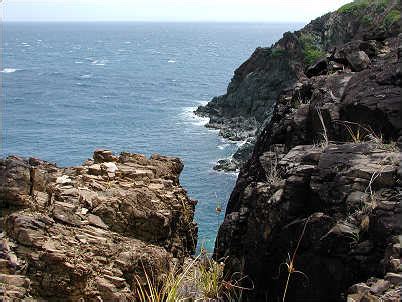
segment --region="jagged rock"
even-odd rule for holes
[[[93,157],[95,163],[99,163],[110,162],[116,161],[117,159],[110,150],[99,149],[95,151]]]
[[[377,295],[381,295],[387,290],[390,288],[390,282],[385,280],[377,280],[370,288],[370,292]]]
[[[214,166],[214,170],[220,171],[224,171],[228,172],[233,171],[237,171],[239,167],[238,168],[238,163],[233,160],[234,159],[228,158],[230,159],[226,159],[218,160],[217,164]]]
[[[386,274],[384,278],[388,281],[394,285],[402,285],[402,274],[394,273],[390,272]]]
[[[359,51],[355,52],[349,53],[345,56],[347,60],[351,66],[353,71],[360,71],[364,69],[368,68],[371,63],[370,59],[367,54],[363,51]]]
[[[92,214],[89,214],[87,217],[88,223],[91,225],[99,227],[104,229],[108,229],[108,226],[104,223],[100,217]]]
[[[255,136],[269,123],[275,103],[284,90],[292,90],[297,82],[303,82],[306,77],[310,77],[336,73],[340,71],[362,71],[373,65],[373,58],[386,57],[395,46],[389,45],[389,39],[398,35],[400,31],[401,19],[389,25],[386,21],[388,15],[392,10],[400,11],[401,7],[399,1],[390,1],[386,3],[371,2],[349,10],[339,10],[317,18],[300,30],[293,33],[288,32],[284,34],[282,39],[270,47],[259,47],[254,52],[234,73],[225,95],[215,97],[206,106],[201,106],[195,111],[198,115],[210,117],[210,121],[206,126],[220,129],[221,136],[237,139],[242,137],[248,126],[247,122],[241,124],[234,122],[240,120],[246,121],[256,119],[255,130],[248,136]],[[296,103],[302,101],[301,96],[297,95]],[[369,83],[363,87],[372,87]],[[371,90],[365,89],[367,94]],[[371,22],[362,22],[363,19]],[[369,75],[371,70],[366,70]]]
[[[326,58],[318,60],[315,64],[314,64],[308,67],[305,72],[306,76],[310,78],[310,77],[314,76],[325,75],[328,71],[328,65],[329,63],[327,59]]]
[[[120,301],[134,301],[136,294],[137,278],[144,281],[144,270],[159,279],[173,267],[174,262],[182,263],[195,249],[197,238],[197,229],[193,219],[195,202],[189,199],[179,182],[179,174],[184,166],[179,159],[154,155],[149,159],[141,155],[126,153],[116,156],[106,150],[97,150],[94,154],[94,161],[88,161],[81,167],[63,168],[35,159],[23,159],[12,156],[0,161],[1,172],[3,176],[0,186],[1,202],[0,207],[4,230],[0,239],[0,282],[2,286],[0,300],[22,301],[29,298],[70,301],[87,300]],[[3,212],[3,206],[9,207],[9,211]]]
[[[370,291],[370,287],[369,287],[364,283],[359,283],[354,285],[349,288],[348,292],[352,294],[361,294],[368,293]]]
[[[306,277],[293,273],[287,292],[287,301],[338,301],[347,299],[351,301],[394,301],[401,288],[397,285],[399,273],[397,260],[400,246],[394,236],[402,235],[402,222],[400,168],[401,154],[398,144],[402,132],[400,99],[401,80],[398,30],[380,31],[373,27],[360,27],[355,15],[364,12],[370,14],[375,10],[373,4],[356,13],[351,21],[352,14],[345,16],[337,12],[329,14],[307,26],[309,30],[323,28],[326,45],[328,66],[315,71],[312,65],[310,78],[299,77],[294,84],[278,93],[272,117],[259,133],[251,159],[242,168],[228,204],[224,221],[219,230],[215,248],[215,259],[227,257],[227,273],[241,271],[252,279],[256,290],[244,292],[246,301],[281,300],[287,274],[282,272],[278,277],[279,268],[294,251],[300,238],[294,269],[304,272],[309,281],[306,287]],[[374,22],[381,22],[389,9],[401,8],[394,0]],[[230,106],[221,101],[206,106],[222,114],[221,105]],[[260,59],[252,70],[263,70],[269,64]],[[240,79],[237,75],[237,89],[242,89],[248,79]],[[359,284],[363,291],[346,292],[354,284]],[[298,60],[297,52],[293,52],[288,60]],[[365,60],[357,62],[352,53]],[[343,66],[334,70],[329,67],[336,64]],[[228,92],[224,99],[236,98]],[[377,280],[389,281],[390,287],[386,289],[386,283]],[[265,49],[265,57],[267,61],[269,52]],[[375,276],[377,281],[366,281]]]
[[[30,181],[30,168],[28,164],[20,158],[16,157],[9,157],[9,158],[0,162],[0,178],[2,181],[0,189],[0,202],[4,203],[0,205],[1,206],[5,205],[10,206],[23,206],[29,203],[26,196],[29,196],[31,190]]]

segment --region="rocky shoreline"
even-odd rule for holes
[[[240,143],[238,150],[234,153],[232,157],[218,160],[213,170],[229,172],[238,171],[245,161],[247,161],[250,157],[255,143],[257,132],[261,124],[257,122],[255,118],[245,118],[241,116],[232,118],[228,118],[213,114],[208,110],[207,106],[199,106],[194,112],[197,116],[210,118],[205,127],[217,130],[219,130],[218,135],[229,141],[231,143]]]
[[[402,294],[401,242],[402,238],[402,170],[401,69],[402,45],[400,0],[362,0],[353,2],[315,20],[299,31],[286,34],[270,48],[258,48],[249,59],[236,70],[226,94],[197,109],[196,114],[211,118],[208,127],[219,129],[221,136],[232,141],[246,141],[230,160],[219,162],[216,168],[233,171],[241,168],[216,239],[213,261],[206,257],[191,258],[197,246],[197,226],[193,218],[197,201],[190,199],[178,180],[184,164],[179,159],[156,154],[147,159],[144,155],[125,153],[116,156],[109,150],[95,150],[93,157],[80,166],[63,168],[39,159],[10,156],[0,161],[0,301],[137,301],[140,287],[147,285],[149,273],[157,281],[166,280],[172,270],[179,270],[180,283],[192,268],[195,272],[188,283],[181,286],[189,301],[230,301],[221,291],[206,296],[201,289],[219,281],[220,289],[240,289],[242,301],[339,301],[358,302],[373,301],[398,302]],[[216,212],[223,210],[217,205]]]
[[[293,33],[288,32],[284,34],[282,39],[270,47],[260,47],[236,70],[228,86],[226,94],[214,98],[204,106],[200,106],[194,111],[197,115],[210,118],[209,123],[205,126],[220,130],[219,135],[231,141],[245,141],[254,144],[258,135],[270,121],[275,103],[283,90],[292,89],[296,83],[315,73],[326,64],[325,57],[332,54],[335,46],[344,44],[354,39],[362,39],[368,41],[376,35],[383,39],[391,32],[395,33],[399,31],[397,22],[392,22],[391,18],[398,9],[394,7],[397,2],[393,1],[363,1],[361,6],[367,10],[365,15],[353,5],[346,6],[337,12],[327,14],[314,20],[302,29]],[[349,55],[334,61],[327,61],[332,65],[327,67],[335,71],[343,67],[346,60],[354,72],[367,67],[367,57]],[[249,152],[240,151],[231,159],[222,160],[214,167],[218,170],[229,171],[240,169],[245,162],[251,158],[251,147]],[[371,50],[366,48],[362,51],[368,51],[369,57]]]
[[[107,150],[96,150],[92,159],[77,167],[60,168],[53,164],[34,158],[24,159],[12,155],[0,161],[0,301],[39,301],[48,300],[57,301],[135,301],[137,282],[146,282],[145,273],[152,274],[157,279],[162,278],[173,268],[184,263],[185,259],[194,253],[197,242],[197,226],[193,220],[196,201],[190,199],[179,183],[179,175],[184,167],[180,160],[155,154],[148,159],[144,155],[126,153],[116,156]]]

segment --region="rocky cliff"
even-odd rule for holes
[[[137,282],[143,282],[145,272],[159,278],[194,252],[197,239],[197,228],[193,220],[195,201],[191,200],[179,183],[179,174],[184,166],[179,159],[153,155],[149,160],[143,155],[124,153],[116,157],[108,150],[97,150],[92,159],[77,167],[60,168],[50,163],[33,158],[25,159],[13,156],[0,160],[0,301],[40,300],[63,301],[134,301]]]
[[[318,35],[322,51],[327,51],[311,65],[291,63],[283,65],[284,72],[290,72],[281,88],[274,84],[272,100],[275,104],[272,117],[262,129],[250,159],[243,167],[229,201],[224,221],[220,228],[215,247],[215,258],[227,257],[227,271],[241,272],[252,279],[256,290],[245,292],[247,301],[275,301],[283,299],[287,280],[286,301],[399,301],[401,293],[400,241],[402,234],[401,183],[401,89],[402,79],[401,66],[400,1],[355,1],[336,12],[321,17],[306,27],[310,31],[319,27]],[[272,52],[285,42],[283,62],[300,62],[300,55],[304,51],[298,45],[305,29],[296,34],[287,33],[282,40],[269,49],[258,50],[243,66],[238,69],[226,95],[214,101],[205,108],[223,115],[243,88],[258,73],[264,81],[254,86],[257,91],[250,90],[251,95],[259,95],[263,91],[269,91],[271,86],[269,79],[272,67],[274,75],[279,72],[272,65]],[[257,111],[267,102],[245,102]],[[240,108],[233,106],[233,115]],[[262,120],[264,116],[256,114],[256,118]],[[390,15],[397,16],[391,21]]]
[[[205,106],[201,106],[195,111],[198,115],[210,117],[208,127],[220,129],[220,135],[231,140],[248,140],[248,142],[231,161],[221,162],[216,168],[226,170],[233,170],[240,167],[251,155],[252,148],[248,145],[254,144],[256,135],[269,121],[272,115],[273,107],[282,91],[293,87],[295,83],[304,79],[308,76],[310,71],[306,71],[307,67],[316,62],[320,58],[325,58],[328,52],[332,53],[335,48],[353,40],[383,40],[388,37],[395,36],[399,29],[400,3],[395,0],[358,0],[353,3],[346,5],[335,12],[327,14],[316,19],[299,31],[285,33],[279,41],[270,47],[256,49],[249,59],[236,70],[225,95],[216,97]],[[354,71],[362,68],[357,61],[352,65],[347,66]],[[337,60],[329,62],[332,69],[341,68]],[[371,56],[370,49],[363,49],[367,54]],[[357,59],[349,57],[348,61]]]

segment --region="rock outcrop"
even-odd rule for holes
[[[179,159],[154,155],[149,159],[142,155],[126,153],[116,156],[106,150],[99,150],[94,153],[93,160],[86,161],[81,167],[60,168],[50,163],[33,158],[25,159],[13,156],[0,160],[0,301],[39,301],[134,301],[138,282],[145,282],[144,276],[145,272],[161,279],[173,265],[179,264],[195,251],[197,239],[197,227],[193,220],[195,201],[191,200],[179,183],[179,174],[184,166]]]
[[[401,23],[397,16],[401,9],[399,1],[393,0],[376,1],[368,0],[353,3],[346,5],[335,12],[327,14],[313,21],[302,29],[293,33],[289,32],[285,33],[279,41],[270,47],[256,49],[249,59],[236,70],[225,95],[213,98],[206,106],[200,106],[194,113],[211,118],[207,127],[220,128],[220,135],[231,140],[244,140],[257,135],[270,120],[274,104],[283,90],[292,88],[296,82],[304,80],[307,76],[323,74],[329,69],[334,70],[345,67],[355,71],[360,71],[370,66],[370,57],[374,49],[369,42],[352,51],[339,52],[337,47],[356,40],[373,41],[383,41],[387,38],[397,35],[400,29]],[[229,167],[234,165],[238,168],[251,157],[251,153],[243,153],[241,161],[235,160],[219,168]],[[327,61],[326,56],[327,52],[335,55],[335,60]]]
[[[259,135],[250,160],[242,168],[228,204],[224,221],[220,228],[215,247],[215,258],[227,257],[227,271],[246,274],[254,281],[255,291],[245,291],[246,301],[282,300],[289,269],[292,273],[285,301],[399,301],[401,293],[400,243],[402,234],[401,182],[402,178],[400,147],[402,143],[401,97],[402,74],[400,69],[402,52],[400,28],[387,31],[343,25],[349,34],[340,36],[325,25],[346,13],[341,11],[320,18],[327,33],[338,45],[304,70],[305,74],[295,84],[281,91],[276,101],[272,116]],[[390,11],[401,6],[395,1],[383,1],[387,4],[374,22],[382,22]],[[380,2],[361,9],[366,12],[377,8]]]

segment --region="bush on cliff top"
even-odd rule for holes
[[[373,5],[377,11],[384,11],[387,6],[389,5],[390,1],[391,0],[354,0],[353,2],[345,4],[337,10],[338,13],[345,14],[352,14],[356,15],[360,11],[368,7]]]

